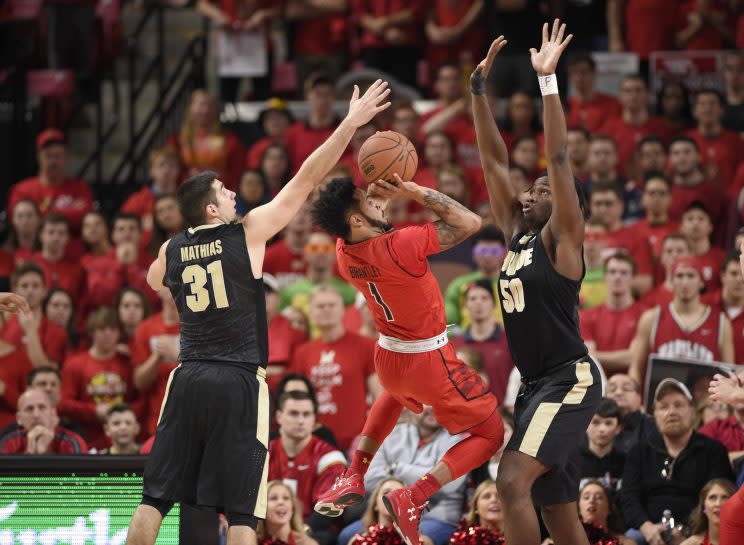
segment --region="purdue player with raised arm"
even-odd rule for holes
[[[262,273],[265,245],[298,211],[313,190],[340,158],[356,130],[389,106],[387,83],[378,79],[361,98],[355,85],[347,116],[329,138],[307,158],[299,170],[272,201],[249,212],[240,223],[236,223],[235,193],[226,189],[213,172],[205,172],[188,179],[178,190],[179,207],[189,227],[163,244],[148,273],[148,282],[154,290],[171,289],[180,316],[180,366],[171,373],[152,450],[145,469],[143,499],[132,520],[127,538],[128,545],[153,545],[162,520],[175,502],[212,507],[226,514],[229,526],[227,544],[256,543],[255,526],[266,515],[267,452],[269,433],[269,394],[265,379],[267,360],[267,325]]]
[[[503,504],[506,542],[527,545],[540,544],[540,530],[532,502],[541,508],[543,519],[556,545],[588,545],[587,537],[578,519],[576,504],[580,471],[577,447],[601,399],[601,386],[598,368],[588,355],[578,329],[578,295],[585,270],[582,249],[584,235],[585,207],[582,194],[573,177],[566,149],[567,131],[554,73],[558,60],[573,36],[563,39],[566,26],[555,20],[550,36],[547,22],[543,27],[541,51],[530,49],[532,64],[537,73],[543,97],[547,176],[541,176],[526,190],[520,192],[509,183],[507,150],[497,128],[485,94],[485,81],[495,56],[506,43],[503,36],[496,39],[471,77],[472,104],[479,148],[491,205],[498,226],[510,242],[499,280],[499,291],[506,333],[513,359],[524,379],[515,406],[515,428],[499,466],[497,485]]]

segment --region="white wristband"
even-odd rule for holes
[[[545,75],[546,76],[538,75],[539,86],[542,96],[545,96],[555,94],[559,94],[557,83],[557,79],[555,74]]]

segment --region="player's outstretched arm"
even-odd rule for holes
[[[644,384],[647,361],[651,348],[651,334],[659,309],[655,307],[644,312],[639,319],[635,336],[630,345],[631,361],[628,371],[628,375],[640,385]]]
[[[496,125],[486,94],[486,81],[495,57],[508,41],[500,35],[490,46],[487,56],[477,66],[470,77],[473,115],[480,155],[491,208],[494,214],[496,224],[503,232],[507,241],[511,239],[517,227],[517,189],[510,184],[508,170],[508,149]]]
[[[555,71],[559,59],[572,38],[570,34],[564,39],[565,26],[557,18],[553,24],[550,36],[548,23],[543,24],[542,35],[542,42],[539,52],[535,48],[530,49],[532,65],[538,75],[543,96],[544,118],[545,153],[547,164],[548,178],[552,194],[553,209],[549,224],[551,233],[555,241],[565,241],[580,250],[584,237],[584,219],[578,198],[567,152],[567,133],[565,116],[558,92]]]
[[[248,244],[263,244],[286,226],[296,214],[314,188],[321,183],[325,176],[341,157],[357,128],[369,122],[376,115],[390,106],[390,102],[385,101],[390,91],[387,82],[377,79],[360,98],[359,88],[355,86],[347,115],[329,138],[306,159],[294,177],[286,184],[272,201],[249,212],[243,219]]]
[[[408,199],[413,200],[435,213],[440,219],[434,223],[442,251],[451,248],[479,230],[481,226],[481,217],[446,195],[435,190],[422,187],[411,181],[403,181],[398,174],[394,174],[394,181],[379,180],[371,183],[367,193],[373,196],[386,199]]]

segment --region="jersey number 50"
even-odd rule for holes
[[[191,294],[186,296],[186,305],[194,312],[200,312],[205,310],[210,304],[210,296],[209,291],[205,288],[208,273],[211,278],[212,291],[216,308],[225,308],[229,306],[225,285],[221,260],[217,260],[208,264],[206,269],[200,265],[195,264],[187,266],[182,273],[182,281],[190,286]]]
[[[518,278],[514,278],[509,280],[503,279],[499,280],[500,291],[503,298],[503,310],[508,313],[518,312],[522,312],[525,307],[524,293],[522,281]]]

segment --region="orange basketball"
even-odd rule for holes
[[[411,180],[417,169],[418,158],[414,145],[402,134],[392,131],[377,132],[365,141],[358,154],[358,165],[361,173],[366,182],[369,183],[380,179],[392,181],[396,173],[405,181]]]

